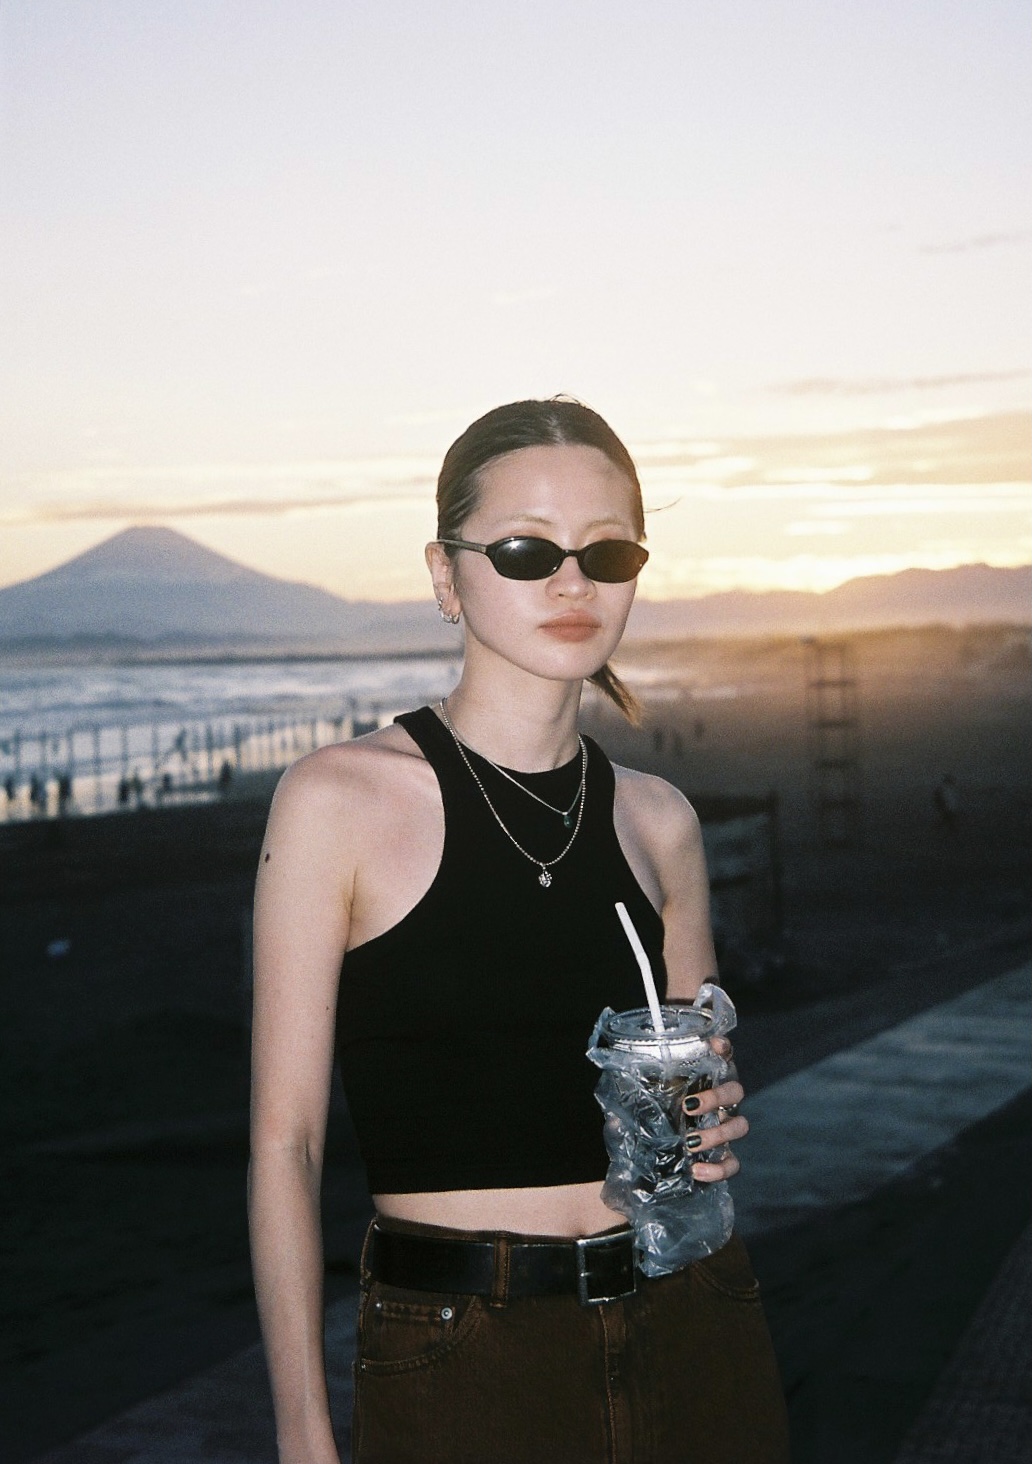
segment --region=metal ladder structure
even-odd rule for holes
[[[847,642],[809,638],[803,641],[806,659],[806,708],[810,777],[810,793],[816,824],[818,846],[825,849],[847,849],[859,847],[863,830],[863,797],[859,743],[859,695],[852,648]]]

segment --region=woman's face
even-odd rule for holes
[[[458,549],[449,560],[439,546],[429,546],[428,555],[437,592],[447,613],[462,610],[468,640],[533,674],[554,680],[579,680],[594,673],[607,661],[620,639],[634,597],[635,581],[611,584],[588,580],[575,559],[567,558],[547,580],[513,581],[499,574],[485,555]],[[550,540],[563,548],[577,549],[602,539],[639,539],[635,489],[622,472],[598,449],[580,444],[523,448],[489,463],[481,473],[478,505],[463,525],[461,537],[483,545],[523,533]]]

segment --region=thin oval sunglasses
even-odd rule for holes
[[[456,539],[440,539],[438,543],[485,554],[498,574],[509,579],[527,581],[545,579],[556,573],[567,558],[575,558],[584,576],[600,583],[622,583],[634,579],[648,560],[649,552],[634,541],[614,539],[598,540],[579,549],[564,549],[550,540],[531,536],[510,536],[487,545]]]

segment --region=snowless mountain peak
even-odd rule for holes
[[[40,577],[51,583],[73,580],[92,583],[140,581],[165,584],[242,584],[268,578],[203,545],[178,531],[164,526],[131,526]]]

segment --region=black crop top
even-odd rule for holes
[[[589,738],[583,823],[569,853],[551,869],[552,886],[541,887],[538,867],[516,849],[500,828],[444,725],[428,706],[397,718],[438,775],[446,833],[440,866],[427,892],[393,928],[348,952],[343,963],[337,1014],[337,1048],[342,1079],[373,1194],[555,1185],[604,1179],[606,1165],[601,1112],[592,1095],[598,1073],[584,1055],[598,1012],[608,1005],[618,1010],[645,1005],[641,974],[613,907],[623,900],[649,955],[661,994],[666,990],[662,919],[642,890],[619,847],[613,821],[614,773],[605,753]],[[555,858],[571,835],[558,813],[538,804],[471,751],[469,757],[502,819],[525,849],[545,860]],[[552,772],[516,774],[520,782],[558,809],[567,809],[580,784],[580,756]]]

